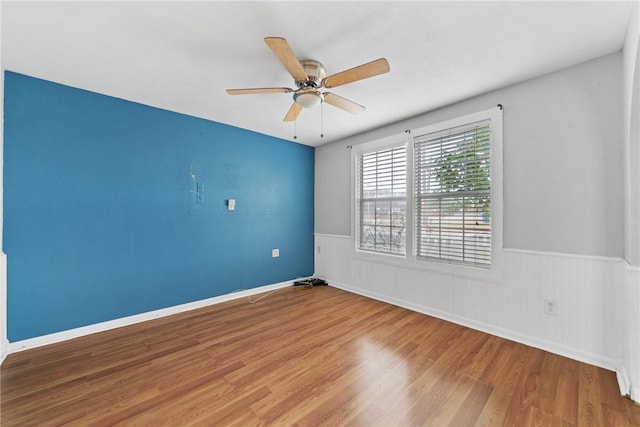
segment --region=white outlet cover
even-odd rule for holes
[[[544,300],[544,310],[545,314],[556,315],[557,315],[557,306],[555,301],[548,300]]]
[[[279,249],[273,249],[272,252],[272,257],[279,257]]]

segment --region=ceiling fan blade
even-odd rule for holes
[[[362,113],[365,109],[365,107],[361,105],[342,97],[329,92],[327,92],[323,94],[324,96],[324,102],[351,113],[356,114]]]
[[[234,89],[227,89],[227,93],[231,95],[239,95],[256,94],[279,93],[286,93],[293,92],[293,89],[288,88],[284,87],[276,87],[272,88],[256,88]]]
[[[389,72],[390,70],[389,64],[385,58],[380,58],[371,62],[337,73],[327,77],[322,81],[325,88],[332,88],[385,73]]]
[[[297,116],[299,115],[303,108],[300,104],[294,102],[287,113],[283,121],[292,121],[296,120]]]
[[[307,76],[303,68],[286,40],[280,37],[267,37],[264,39],[266,43],[296,81],[307,81]]]

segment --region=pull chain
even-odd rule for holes
[[[294,137],[293,137],[295,141],[297,138],[297,117],[294,121]]]
[[[321,130],[320,137],[323,138],[323,106],[324,102],[321,102]]]

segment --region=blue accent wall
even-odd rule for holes
[[[4,248],[8,262],[8,338],[12,342],[230,293],[241,288],[253,288],[313,274],[314,148],[238,128],[138,104],[10,72],[5,72],[4,143]],[[227,211],[226,199],[236,199],[236,211]],[[280,249],[280,258],[271,258],[273,248]]]

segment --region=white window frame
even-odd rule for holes
[[[405,258],[407,254],[411,251],[412,242],[409,231],[413,226],[413,222],[408,220],[412,216],[410,210],[410,200],[412,196],[408,180],[406,183],[406,196],[405,215],[406,219],[405,228],[405,254],[398,254],[382,252],[360,248],[360,234],[359,187],[360,183],[357,177],[360,167],[359,162],[360,156],[371,153],[405,146],[407,163],[406,167],[409,168],[410,161],[407,140],[403,138],[392,137],[383,139],[356,147],[352,152],[353,156],[352,161],[354,173],[352,177],[352,189],[353,193],[352,200],[354,201],[353,218],[352,224],[354,224],[354,247],[357,252],[379,256],[398,258]]]
[[[431,133],[414,135],[414,163],[415,185],[414,189],[415,239],[416,256],[421,259],[477,266],[483,268],[490,268],[491,260],[491,221],[486,222],[479,212],[464,208],[465,201],[473,201],[479,198],[491,199],[490,188],[490,176],[487,176],[486,189],[474,188],[471,180],[476,180],[480,160],[490,166],[486,170],[490,175],[491,132],[489,119]],[[443,167],[448,171],[448,167],[463,168],[464,183],[458,181],[455,189],[449,188],[436,176]],[[443,157],[455,154],[453,150],[474,148],[473,157],[477,156],[478,143],[486,147],[477,162],[471,163],[472,159],[468,158],[460,159],[462,163],[451,163]],[[454,212],[448,210],[461,202],[462,206]],[[484,232],[480,222],[489,226]],[[475,175],[467,175],[473,171]],[[471,225],[469,219],[476,224]],[[479,137],[478,131],[483,132]],[[466,150],[464,155],[470,154]],[[464,141],[459,140],[464,136]]]
[[[501,106],[490,109],[404,131],[405,132],[354,146],[352,150],[352,186],[352,202],[351,217],[353,246],[354,250],[353,259],[361,261],[380,263],[402,268],[427,271],[448,275],[503,284],[503,261],[504,257],[503,244],[503,114]],[[414,180],[414,144],[413,137],[457,127],[489,119],[492,134],[491,149],[491,267],[484,267],[424,259],[418,259],[416,255],[416,240],[414,222],[415,211],[414,206],[415,197]],[[369,152],[406,143],[407,169],[407,238],[406,256],[391,255],[358,250],[356,207],[357,199],[356,187],[357,183],[356,176],[358,154]]]

